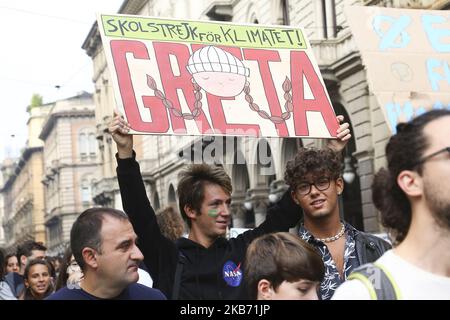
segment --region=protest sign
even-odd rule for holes
[[[98,22],[106,57],[111,74],[117,105],[131,125],[132,133],[151,134],[208,135],[235,135],[277,137],[299,136],[304,137],[335,137],[338,124],[310,45],[301,29],[281,26],[242,25],[220,22],[192,21],[121,15],[99,15]]]
[[[400,9],[373,7],[350,6],[345,9],[349,24],[365,64],[370,88],[376,97],[391,130],[394,134],[397,123],[407,121],[433,108],[450,108],[450,15],[448,11]]]

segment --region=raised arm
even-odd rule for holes
[[[118,181],[121,195],[123,208],[129,217],[135,231],[138,237],[138,246],[144,255],[144,261],[154,282],[154,286],[162,291],[169,297],[171,296],[171,288],[178,258],[178,251],[174,243],[162,235],[158,226],[154,210],[148,200],[139,165],[135,158],[135,154],[133,150],[133,136],[129,134],[130,126],[118,112],[115,112],[114,117],[109,127],[109,131],[113,139],[116,143],[118,151],[116,158],[118,163],[117,172]]]
[[[336,117],[340,125],[337,131],[337,139],[329,139],[327,142],[327,147],[335,151],[336,152],[341,152],[345,147],[351,137],[351,135],[349,127],[350,127],[349,123],[342,123],[344,120],[344,116],[340,115]]]
[[[133,154],[133,135],[129,134],[130,129],[130,125],[125,120],[123,116],[119,112],[115,110],[113,119],[110,124],[108,130],[116,144],[118,152],[118,158],[123,159],[132,158]]]

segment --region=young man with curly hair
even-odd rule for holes
[[[388,243],[377,237],[357,230],[349,224],[340,219],[338,199],[344,188],[344,182],[341,175],[342,169],[342,160],[340,154],[330,149],[301,148],[294,159],[288,162],[285,174],[285,181],[291,188],[291,195],[294,201],[303,209],[304,217],[299,230],[300,237],[317,248],[321,254],[326,267],[324,279],[320,287],[320,298],[324,300],[330,299],[339,285],[346,280],[354,268],[366,263],[375,261],[390,247]]]
[[[343,284],[336,293],[335,299],[426,299],[450,299],[450,141],[450,110],[432,110],[406,123],[402,123],[397,126],[397,134],[391,137],[386,147],[387,169],[381,169],[375,177],[373,185],[373,202],[380,211],[383,225],[395,236],[394,249],[387,252],[371,266],[372,270],[370,277],[356,278]],[[383,273],[388,277],[388,281],[381,281]]]

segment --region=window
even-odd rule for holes
[[[48,240],[50,244],[54,245],[60,243],[62,235],[62,228],[61,221],[58,219],[52,219],[48,224],[47,226],[48,230]]]
[[[336,5],[335,0],[321,0],[322,19],[323,33],[323,38],[328,39],[337,37],[337,34],[340,28],[337,27],[336,16]]]
[[[98,146],[94,131],[91,129],[85,128],[87,129],[82,129],[79,134],[79,152],[80,160],[83,161],[91,160],[95,160],[97,156],[97,152]]]
[[[88,179],[87,178],[83,178],[81,184],[81,198],[83,205],[88,204],[92,201],[92,189]]]
[[[88,148],[89,150],[88,139],[87,135],[85,132],[81,132],[79,135],[79,143],[80,159],[81,161],[85,161],[87,160]]]
[[[274,18],[274,19],[273,23],[279,25],[289,25],[289,19],[288,4],[288,0],[272,0],[271,7],[271,12]]]
[[[92,131],[90,134],[89,132],[89,157],[91,160],[95,160],[97,157],[97,139],[95,139],[95,135]]]

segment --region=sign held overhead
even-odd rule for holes
[[[318,67],[312,54],[311,47],[301,29],[279,26],[245,25],[211,22],[176,20],[137,16],[117,15],[99,15],[98,21],[108,65],[111,72],[117,106],[130,124],[134,134],[221,135],[234,135],[276,137],[317,137],[330,138],[335,137],[339,126]]]
[[[391,131],[395,133],[397,123],[407,121],[431,109],[450,108],[450,16],[449,11],[400,9],[373,7],[350,6],[345,9],[349,24],[367,69],[367,73],[370,87],[376,97]]]

